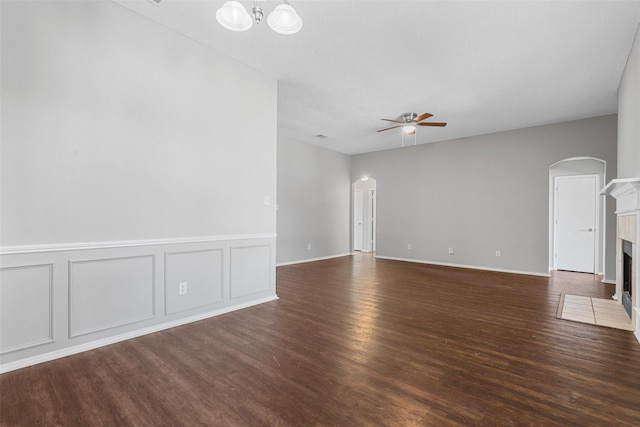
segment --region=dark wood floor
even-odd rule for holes
[[[594,276],[559,272],[550,279],[381,260],[361,255],[277,268],[277,279],[280,300],[13,372],[0,376],[0,421],[3,426],[61,425],[65,426],[328,425],[436,425],[483,425],[606,426],[640,425],[640,346],[633,333],[555,319],[556,311],[562,292],[609,298],[614,286],[601,284]]]

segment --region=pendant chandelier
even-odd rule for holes
[[[253,18],[239,1],[232,0],[226,2],[216,11],[216,18],[219,24],[225,28],[232,31],[239,32],[249,30],[252,26],[254,21],[259,25],[264,15],[263,10],[261,6],[265,1],[254,1],[254,6],[252,10]],[[283,0],[283,4],[278,5],[267,17],[267,23],[272,30],[280,34],[289,35],[297,33],[302,27],[302,20],[293,8],[289,5],[288,0]]]

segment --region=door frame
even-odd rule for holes
[[[375,188],[369,188],[369,201],[370,207],[369,211],[370,215],[370,248],[371,252],[376,252],[376,242],[377,238],[376,234],[377,226],[377,187]]]
[[[364,235],[364,189],[353,189],[353,220],[352,224],[353,236],[353,251],[363,251],[364,249],[363,241]],[[356,218],[358,209],[356,207],[359,201],[361,205],[360,214],[360,218]],[[357,237],[356,228],[359,220],[360,224],[360,233],[359,240]],[[360,194],[359,197],[356,195]]]
[[[607,182],[607,161],[600,158],[589,156],[575,156],[559,160],[549,165],[548,186],[548,244],[547,257],[549,274],[554,270],[553,256],[554,252],[554,226],[553,222],[554,214],[554,177],[559,176],[565,176],[587,174],[599,174],[599,182],[603,183]],[[603,276],[603,283],[616,283],[611,279],[605,279],[612,269],[615,275],[615,259],[612,259],[611,252],[607,250],[608,246],[615,243],[615,223],[611,223],[610,206],[606,197],[599,196],[599,207],[598,211],[599,219],[597,226],[600,230],[598,237],[600,243],[598,257],[598,262],[596,274]]]
[[[377,242],[377,214],[375,211],[377,207],[377,182],[375,178],[369,176],[365,176],[356,180],[352,183],[351,196],[351,223],[350,230],[352,251],[373,252],[376,250]],[[356,217],[356,194],[361,192],[362,196],[362,238],[361,243],[356,235],[356,228],[358,221]],[[359,245],[355,243],[358,240]]]
[[[556,255],[557,241],[557,227],[556,227],[558,215],[558,190],[558,182],[563,179],[590,178],[595,178],[595,190],[593,196],[595,201],[594,208],[594,226],[595,232],[594,237],[593,260],[593,274],[599,274],[598,269],[598,258],[600,253],[600,249],[602,232],[600,225],[600,213],[601,209],[600,204],[600,199],[598,190],[600,187],[600,178],[599,174],[576,174],[574,175],[566,175],[554,176],[553,183],[553,216],[552,220],[553,228],[552,251],[553,256],[552,261],[552,269],[557,271],[557,259]],[[603,221],[603,227],[605,225]]]

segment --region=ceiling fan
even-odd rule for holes
[[[424,120],[433,116],[433,115],[429,113],[425,113],[419,116],[413,112],[408,113],[404,113],[400,118],[400,120],[392,119],[382,119],[380,120],[396,123],[398,123],[398,125],[393,126],[383,129],[376,131],[380,132],[396,128],[401,127],[403,128],[403,132],[409,135],[416,135],[416,126],[429,126],[444,127],[448,123],[442,122],[421,122]]]

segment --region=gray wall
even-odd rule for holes
[[[278,165],[277,262],[280,264],[341,255],[350,253],[350,161],[349,156],[309,144],[280,138],[278,142]]]
[[[640,178],[640,29],[639,29],[618,88],[618,114],[619,118],[618,131],[618,178]]]
[[[1,22],[2,64],[1,136],[0,371],[9,370],[236,309],[275,298],[275,230],[277,91],[276,81],[111,2],[2,2]],[[187,294],[179,294],[180,283],[187,283]],[[243,118],[252,117],[248,127]]]
[[[549,167],[560,160],[581,156],[598,158],[607,162],[607,181],[616,176],[616,115],[607,116],[405,148],[352,156],[352,181],[366,174],[377,179],[377,255],[386,257],[541,274],[548,274],[549,226]],[[614,267],[607,265],[607,276],[615,277]],[[615,235],[615,228],[607,230],[607,235]],[[452,256],[447,253],[450,246],[456,251]],[[494,256],[497,249],[501,251],[502,257]],[[412,244],[413,249],[407,250],[407,244]]]
[[[55,2],[2,2],[2,197],[1,240],[3,246],[253,233],[275,232],[275,208],[262,204],[265,194],[275,199],[276,181],[276,82],[111,2]],[[252,117],[251,126],[246,126],[243,117]]]

